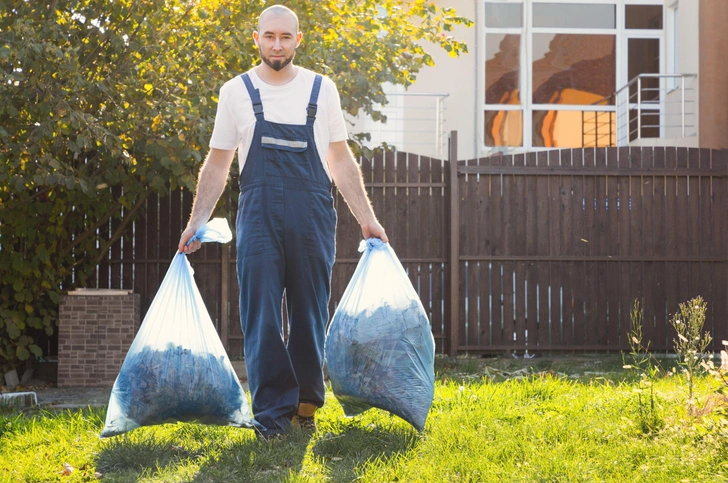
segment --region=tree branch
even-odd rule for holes
[[[99,219],[96,223],[77,238],[70,244],[60,250],[59,251],[59,258],[63,258],[67,255],[76,247],[91,236],[99,228],[111,218],[114,212],[118,210],[123,205],[118,201],[107,214]],[[78,262],[73,265],[73,269],[78,263]]]
[[[109,247],[120,238],[129,224],[134,218],[134,216],[145,203],[151,192],[149,189],[140,198],[130,211],[124,215],[122,223],[115,229],[111,237],[99,251],[97,255],[93,260],[92,266],[98,265],[105,255]]]

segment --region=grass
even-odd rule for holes
[[[704,482],[727,481],[728,442],[712,429],[717,414],[688,416],[684,382],[673,376],[656,381],[658,429],[645,431],[633,381],[618,361],[586,356],[582,358],[517,360],[495,359],[438,360],[435,398],[424,433],[417,433],[401,420],[377,409],[347,420],[332,394],[327,394],[327,403],[317,416],[319,428],[315,434],[295,433],[287,442],[259,444],[250,430],[179,423],[138,429],[124,436],[103,440],[98,438],[106,412],[98,409],[58,412],[39,411],[0,414],[0,482],[82,482],[87,481],[134,482],[618,482]],[[705,404],[716,387],[711,379],[699,378],[694,389]]]

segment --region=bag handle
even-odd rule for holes
[[[376,249],[382,249],[388,244],[384,242],[379,238],[372,237],[374,238],[369,238],[361,241],[358,250],[360,252],[370,251]]]
[[[232,240],[232,234],[226,219],[222,218],[216,218],[211,220],[205,225],[199,228],[186,244],[188,246],[197,239],[202,243],[207,242],[213,242],[226,243]]]

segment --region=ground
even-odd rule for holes
[[[609,379],[618,379],[624,376],[622,355],[618,353],[601,354],[587,353],[542,355],[531,358],[498,356],[464,355],[454,359],[443,355],[436,358],[435,369],[438,375],[448,377],[474,377],[489,376],[495,379],[503,379],[523,376],[535,373],[547,373],[575,379],[592,379],[601,377]],[[80,408],[88,406],[99,407],[107,405],[111,391],[111,387],[93,388],[58,388],[50,376],[48,381],[33,379],[27,386],[18,388],[17,391],[30,391],[35,392],[40,406],[54,409]],[[658,358],[667,369],[675,364],[675,359],[663,356]],[[5,388],[0,388],[0,392],[12,392]],[[244,383],[244,390],[248,389]]]

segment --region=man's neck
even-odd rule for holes
[[[298,68],[291,63],[279,71],[273,69],[262,61],[255,69],[256,74],[261,80],[267,84],[277,86],[285,85],[293,80],[296,76],[298,72]]]

